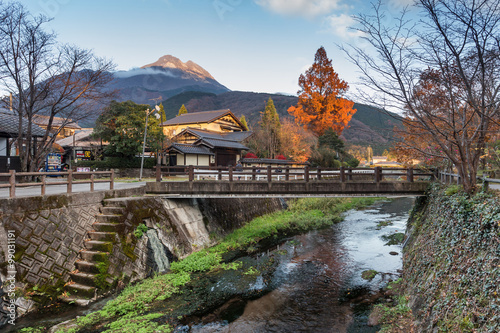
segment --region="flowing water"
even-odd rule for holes
[[[146,233],[148,237],[149,242],[153,252],[154,260],[158,268],[158,273],[163,273],[169,270],[170,266],[169,260],[166,252],[164,246],[159,239],[156,230],[149,228]]]
[[[281,245],[282,256],[270,282],[275,288],[264,296],[244,303],[237,319],[197,323],[177,327],[175,332],[375,332],[379,328],[367,326],[367,319],[370,309],[377,298],[381,297],[380,291],[389,281],[397,279],[402,266],[401,255],[402,245],[386,245],[387,241],[384,236],[404,232],[408,214],[414,202],[414,198],[399,198],[391,201],[379,203],[365,210],[348,212],[344,221],[329,228],[297,236]],[[360,274],[368,269],[379,272],[371,281],[363,279]],[[262,276],[256,276],[255,284],[263,283]]]

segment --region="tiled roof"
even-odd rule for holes
[[[187,127],[183,132],[189,132],[199,138],[206,139],[212,139],[227,140],[240,142],[249,137],[253,132],[249,131],[233,132],[223,132],[223,133],[206,130],[200,129],[191,128]],[[182,132],[178,134],[180,135],[182,133]]]
[[[72,146],[74,142],[76,142],[75,143],[88,138],[93,132],[93,129],[89,129],[87,130],[83,130],[76,132],[73,137],[73,135],[56,141],[56,143],[63,147],[68,146]]]
[[[205,139],[201,139],[196,142],[197,144],[204,143],[205,143],[212,147],[225,148],[231,148],[245,150],[249,150],[249,148],[238,142],[234,141],[227,140],[211,139],[207,139],[203,138]]]
[[[72,121],[73,120],[69,118],[67,119],[59,117],[53,117],[52,123],[52,127],[56,127],[57,128],[62,126],[66,128],[78,129],[82,129],[81,128],[77,123]],[[48,123],[50,118],[49,116],[39,115],[34,115],[33,118],[33,122],[38,125],[41,126],[48,126]],[[62,125],[66,123],[64,126]]]
[[[4,109],[0,109],[0,132],[1,132],[13,135],[17,135],[19,130],[19,117],[13,113],[9,110]],[[31,124],[32,136],[36,136],[40,137],[45,135],[45,130],[34,124]],[[28,124],[27,120],[23,121],[23,126],[22,130],[24,135],[26,133],[28,128]]]
[[[174,150],[175,150],[183,154],[190,154],[209,155],[214,155],[210,150],[208,147],[201,145],[181,144],[177,143],[173,143],[168,149],[167,147],[167,151]]]
[[[223,110],[216,110],[212,111],[196,112],[184,114],[178,116],[174,118],[168,120],[161,124],[163,126],[167,125],[171,125],[199,123],[207,123],[217,119],[221,117],[226,114],[231,113],[229,109],[225,109]]]

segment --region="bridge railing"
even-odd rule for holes
[[[172,167],[156,167],[156,181],[160,182],[163,176],[186,176],[188,181],[210,180],[235,182],[236,181],[265,181],[269,182],[278,181],[320,181],[324,180],[344,182],[360,180],[379,182],[384,180],[395,180],[413,182],[418,178],[424,177],[434,179],[436,174],[417,169],[409,168],[383,168],[379,167],[371,168],[348,168],[342,167],[337,169],[329,168],[311,168],[273,167],[269,166],[265,167],[211,167],[189,166],[176,166]]]
[[[0,173],[0,178],[8,179],[8,183],[0,183],[0,188],[9,188],[9,197],[12,198],[16,196],[16,188],[40,187],[41,191],[41,195],[45,195],[47,186],[52,185],[67,185],[67,194],[72,193],[72,188],[73,184],[90,184],[90,191],[94,192],[94,184],[99,183],[110,183],[110,190],[114,189],[114,179],[115,177],[114,170],[108,171],[78,172],[74,172],[71,170],[64,172],[17,172],[11,169],[9,173]],[[59,176],[67,178],[60,180],[50,180],[54,177],[59,177]],[[106,177],[103,179],[100,177]]]

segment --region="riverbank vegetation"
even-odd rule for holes
[[[221,270],[241,270],[244,277],[254,275],[259,270],[235,260],[241,256],[264,251],[269,246],[280,242],[291,236],[315,229],[326,227],[342,220],[342,213],[351,209],[358,209],[373,204],[376,199],[372,198],[309,198],[290,201],[288,209],[256,218],[241,228],[228,235],[215,246],[201,250],[192,254],[180,261],[171,263],[171,273],[153,277],[126,288],[113,300],[108,302],[101,310],[79,318],[60,328],[57,332],[85,332],[95,330],[108,333],[117,332],[169,332],[173,329],[167,318],[175,311],[171,308],[164,308],[163,303],[171,297],[184,293],[195,293],[188,285],[191,281],[191,287],[202,275]],[[35,332],[32,328],[22,330],[25,332]],[[40,328],[39,332],[46,331]]]
[[[415,319],[414,324],[419,331],[458,332],[500,332],[500,326],[500,231],[500,198],[494,192],[480,192],[472,196],[456,186],[446,188],[435,184],[426,200],[421,200],[415,207],[410,218],[407,233],[410,238],[404,251],[403,268],[403,278],[401,282],[401,288],[393,309],[387,309],[385,332],[410,331],[408,326],[401,331],[402,322],[412,315]]]

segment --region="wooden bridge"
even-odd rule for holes
[[[188,167],[167,167],[157,168],[156,177],[156,182],[147,182],[146,187],[146,193],[171,198],[191,198],[264,197],[334,197],[379,196],[388,197],[397,196],[414,196],[423,195],[429,184],[435,178],[435,174],[411,168],[355,168],[325,169],[321,168],[313,169],[308,168],[250,167],[222,167],[214,168],[186,166]],[[169,181],[161,181],[167,175]]]

